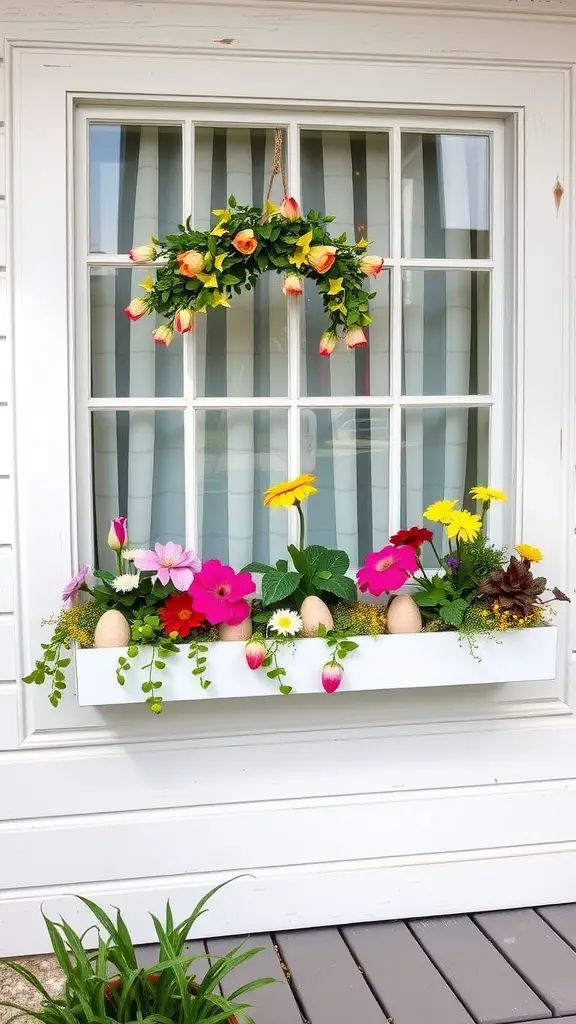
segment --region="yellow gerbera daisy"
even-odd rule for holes
[[[433,503],[424,511],[423,516],[430,521],[444,524],[448,522],[455,509],[458,504],[456,500],[443,499]]]
[[[481,517],[466,510],[454,510],[445,524],[448,538],[468,542],[473,541],[481,531],[482,525]]]
[[[543,553],[536,547],[526,544],[518,544],[515,549],[520,556],[522,558],[532,563],[537,563],[543,560]]]
[[[472,497],[483,503],[489,503],[492,501],[498,501],[507,502],[507,495],[502,491],[486,486],[475,486],[469,492]]]
[[[264,506],[275,508],[288,508],[296,503],[300,503],[316,492],[317,494],[317,489],[313,485],[316,479],[314,475],[308,474],[303,474],[291,481],[284,481],[269,488],[264,492]]]

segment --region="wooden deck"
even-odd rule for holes
[[[256,1024],[383,1024],[506,1024],[561,1018],[565,1024],[576,1024],[576,904],[559,906],[298,931],[250,936],[249,945],[263,946],[265,951],[229,976],[224,994],[253,977],[274,976],[283,984],[268,986],[249,995]],[[192,952],[206,951],[220,956],[239,941],[222,938],[187,944]],[[158,946],[140,947],[141,963],[145,965],[156,961]]]

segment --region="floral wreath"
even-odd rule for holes
[[[152,236],[150,244],[137,246],[130,251],[130,259],[138,265],[162,260],[162,265],[156,269],[156,281],[150,275],[140,284],[146,294],[133,299],[124,311],[131,320],[138,320],[147,314],[156,313],[167,321],[154,330],[155,342],[168,347],[175,333],[185,334],[193,329],[195,315],[220,306],[229,307],[232,294],[253,289],[260,274],[270,271],[285,275],[283,291],[287,297],[302,296],[304,278],[312,280],[317,284],[328,320],[328,329],[320,336],[319,355],[330,356],[343,333],[348,348],[353,349],[368,344],[364,328],[370,324],[369,301],[376,296],[364,289],[364,277],[377,277],[385,263],[382,257],[367,255],[368,240],[362,239],[353,245],[347,242],[345,232],[334,239],[325,226],[335,219],[312,210],[304,217],[295,198],[288,196],[282,156],[283,131],[276,128],[273,166],[263,208],[238,205],[233,195],[229,197],[227,208],[212,211],[218,221],[213,228],[203,231],[192,229],[190,217],[176,234],[170,234],[161,240]],[[280,207],[269,201],[273,182],[279,172],[281,176],[284,197]]]

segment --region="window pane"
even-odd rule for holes
[[[320,337],[327,327],[326,316],[323,310],[321,295],[312,281],[306,282],[301,307],[301,394],[309,396],[388,395],[390,386],[389,369],[390,339],[390,273],[384,272],[375,280],[369,281],[368,289],[377,294],[370,304],[371,325],[364,329],[369,345],[352,350],[347,350],[344,338],[340,339],[332,355],[328,358],[319,357],[318,349]]]
[[[133,412],[97,411],[92,414],[93,496],[96,556],[99,567],[115,570],[115,557],[106,545],[110,519],[119,515],[128,517],[130,545],[135,548],[146,548],[158,541],[164,543],[169,540],[185,545],[184,425],[182,412],[137,410]]]
[[[162,318],[147,316],[133,323],[123,312],[132,297],[145,294],[139,286],[149,272],[145,270],[94,268],[90,272],[90,324],[92,391],[92,397],[177,397],[183,395],[183,346],[181,336],[175,334],[172,344],[168,347],[155,344],[153,337],[155,325],[163,322]]]
[[[136,244],[145,244],[152,234],[160,237],[175,229],[182,218],[182,136],[180,127],[92,124],[90,128],[89,155],[90,251],[94,253],[126,253]]]
[[[490,149],[488,136],[408,134],[402,136],[402,214],[403,256],[410,258],[488,258],[490,254]]]
[[[428,505],[442,498],[457,500],[464,507],[476,513],[477,507],[468,494],[472,487],[489,479],[489,409],[462,409],[430,408],[426,409],[407,409],[403,411],[402,454],[401,521],[403,529],[422,524],[422,513]],[[448,550],[444,545],[445,535],[441,525],[426,522],[426,526],[433,530],[438,550]]]
[[[490,297],[490,274],[485,272],[422,270],[404,270],[403,276],[403,391],[409,395],[468,395],[489,393]]]
[[[288,519],[285,510],[264,509],[262,493],[272,484],[287,478],[288,423],[286,410],[239,410],[198,411],[196,423],[196,451],[198,455],[197,503],[199,549],[203,559],[217,558],[238,570],[253,559],[271,564],[285,555]]]
[[[318,491],[306,504],[307,542],[347,550],[353,567],[362,563],[367,553],[384,545],[388,535],[389,414],[387,410],[347,409],[301,410],[301,471],[316,475]]]
[[[288,384],[287,355],[287,303],[282,291],[282,277],[269,274],[260,278],[254,290],[232,296],[230,310],[220,307],[196,319],[195,342],[197,354],[196,371],[196,395],[210,397],[249,397],[286,396]],[[229,195],[234,195],[239,205],[262,206],[274,158],[274,133],[272,129],[226,128],[200,128],[195,132],[195,166],[194,225],[203,230],[211,226],[211,210],[226,208]],[[276,179],[271,199],[278,203],[282,199],[280,179]]]

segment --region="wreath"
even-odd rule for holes
[[[304,217],[296,200],[288,195],[282,158],[283,132],[276,128],[274,160],[263,208],[238,205],[234,196],[229,197],[226,209],[214,210],[216,225],[204,231],[192,229],[190,217],[179,228],[179,234],[167,234],[162,240],[152,237],[150,244],[134,247],[128,255],[135,264],[145,264],[161,261],[154,280],[150,275],[141,284],[145,294],[133,299],[124,311],[132,321],[154,312],[166,321],[154,330],[154,341],[168,347],[175,333],[185,334],[193,329],[194,316],[220,306],[229,307],[232,295],[253,289],[260,274],[272,271],[284,275],[283,291],[286,296],[297,297],[303,295],[303,279],[316,282],[329,323],[319,342],[319,355],[330,356],[340,336],[344,335],[347,347],[351,349],[368,344],[364,328],[370,324],[369,301],[377,294],[364,289],[365,277],[377,277],[385,263],[382,257],[367,255],[368,240],[348,244],[345,232],[333,238],[326,226],[335,219],[312,210]],[[279,207],[270,201],[273,180],[279,172],[282,178],[283,200]]]

